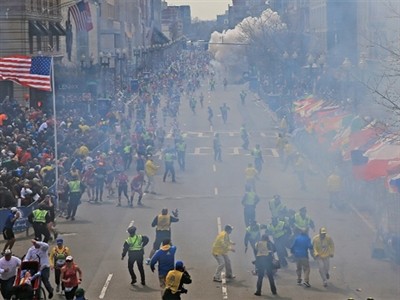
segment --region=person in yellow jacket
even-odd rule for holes
[[[187,290],[184,286],[184,284],[191,284],[192,282],[191,278],[184,265],[183,261],[176,261],[174,270],[169,271],[166,277],[166,287],[163,293],[162,300],[181,300],[181,294],[187,294]]]
[[[329,207],[332,208],[334,207],[339,208],[340,198],[340,193],[342,189],[342,179],[335,171],[327,177],[327,187],[329,195]]]
[[[246,186],[250,187],[254,193],[256,190],[255,183],[257,179],[259,179],[257,170],[254,167],[252,163],[249,163],[246,169],[245,168],[245,172]]]
[[[226,279],[234,279],[235,277],[232,272],[231,262],[228,255],[229,251],[235,252],[235,249],[232,247],[236,244],[231,241],[229,236],[233,229],[232,225],[225,225],[224,230],[219,233],[214,241],[212,249],[212,254],[217,261],[218,265],[212,281],[218,282],[222,282],[221,275],[222,270],[225,268],[226,274]]]
[[[50,255],[50,265],[51,269],[54,269],[55,276],[56,290],[57,293],[60,292],[60,286],[61,278],[60,280],[61,272],[61,268],[65,265],[66,257],[71,255],[70,250],[68,247],[63,244],[64,242],[62,238],[57,238],[56,243],[57,245],[52,248]],[[64,290],[64,286],[62,283],[62,290]]]
[[[155,189],[155,184],[154,177],[156,174],[159,167],[157,164],[155,164],[151,155],[148,155],[147,160],[145,164],[145,171],[148,181],[147,179],[147,184],[145,188],[145,193],[149,193],[150,190],[150,194],[156,194]]]
[[[319,272],[321,277],[323,281],[323,285],[325,288],[330,277],[329,272],[329,264],[330,258],[334,257],[334,243],[331,237],[327,235],[327,230],[323,226],[320,230],[318,235],[314,236],[312,241],[314,256],[315,260],[318,262]]]

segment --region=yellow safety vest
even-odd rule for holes
[[[271,213],[272,217],[278,217],[280,213],[284,208],[283,204],[281,203],[280,202],[277,206],[274,199],[273,199],[269,201],[269,206]]]
[[[271,234],[274,239],[276,239],[282,237],[285,233],[284,227],[285,223],[283,221],[279,221],[277,225],[275,226],[271,223],[272,224],[268,225],[268,230]]]
[[[294,224],[298,229],[303,230],[307,230],[310,224],[310,218],[306,216],[303,220],[302,215],[301,217],[300,213],[296,213],[295,216],[295,220]]]
[[[166,153],[165,156],[165,162],[172,162],[173,160],[173,155],[170,153]]]
[[[180,152],[184,152],[185,150],[185,143],[183,142],[178,143],[176,144],[177,148],[177,151]]]
[[[171,224],[170,220],[170,216],[168,215],[164,215],[160,214],[159,216],[158,214],[157,225],[156,230],[165,231],[169,231],[170,229],[170,224]]]
[[[142,236],[140,235],[135,235],[127,238],[126,241],[129,246],[129,251],[133,251],[142,250]]]
[[[270,250],[269,250],[267,245],[267,241],[259,241],[256,245],[257,257],[260,256],[268,256],[270,254]]]
[[[256,198],[256,194],[255,193],[251,191],[252,192],[246,192],[246,196],[243,203],[245,205],[255,205]]]
[[[250,236],[249,239],[253,241],[259,240],[260,238],[260,226],[261,225],[257,224],[257,228],[256,230],[252,230],[252,227],[250,226],[246,228],[246,232],[248,232]]]
[[[80,181],[78,180],[73,180],[69,182],[68,183],[70,189],[70,193],[79,193],[80,191]]]
[[[37,209],[36,209],[32,212],[33,214],[33,222],[40,223],[46,223],[46,216],[48,212],[47,210]]]
[[[171,290],[172,294],[176,294],[178,292],[180,283],[182,278],[183,272],[176,270],[172,270],[168,272],[168,273],[165,280],[166,288]]]

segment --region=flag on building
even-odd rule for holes
[[[72,16],[74,20],[76,27],[77,31],[85,31],[87,32],[93,29],[93,25],[91,17],[90,7],[88,2],[82,0],[77,3],[69,7],[69,12]]]
[[[0,57],[0,80],[10,80],[24,86],[46,91],[51,91],[51,69],[52,57],[32,57],[16,55],[14,56]]]

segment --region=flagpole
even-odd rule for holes
[[[57,196],[58,186],[59,173],[58,166],[58,148],[57,129],[57,125],[56,104],[55,93],[54,66],[54,57],[52,57],[51,62],[51,71],[52,91],[52,97],[53,109],[54,129],[54,148],[55,156],[54,154],[55,160],[55,193]],[[56,196],[56,201],[59,202],[57,201],[57,197]]]

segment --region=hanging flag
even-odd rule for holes
[[[91,17],[90,8],[89,3],[84,1],[85,0],[81,0],[81,1],[70,7],[69,8],[69,13],[72,14],[76,27],[77,31],[84,31],[88,32],[93,29],[93,25]]]
[[[46,91],[51,91],[51,64],[52,58],[43,56],[33,57],[14,55],[16,56],[0,57],[0,80],[10,80],[24,86]]]

